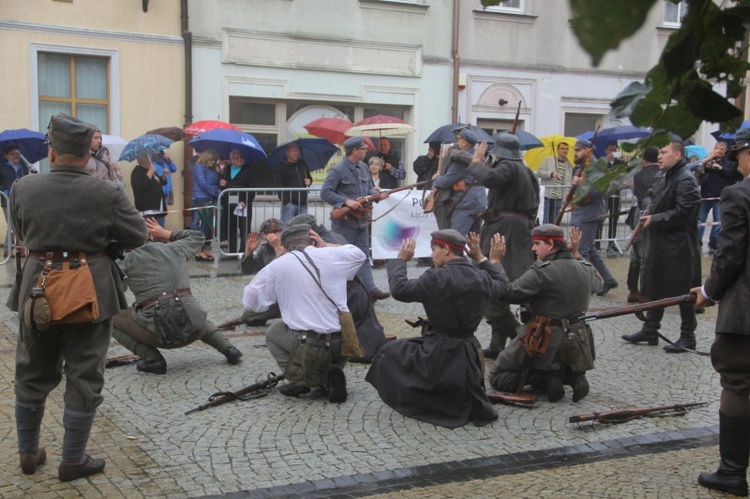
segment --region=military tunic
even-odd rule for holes
[[[467,259],[451,259],[444,267],[426,270],[418,279],[408,280],[405,260],[393,259],[387,265],[390,289],[395,299],[406,302],[422,302],[432,329],[423,336],[397,340],[385,344],[377,352],[365,379],[375,387],[383,401],[401,414],[448,428],[455,428],[471,422],[477,425],[489,424],[498,418],[484,391],[484,373],[479,343],[474,334],[489,301],[503,296],[509,286],[503,268],[495,268],[486,260],[477,269]]]
[[[512,282],[505,299],[511,303],[527,303],[532,316],[541,316],[553,319],[574,319],[583,314],[588,308],[591,294],[601,290],[602,280],[589,261],[574,259],[569,251],[558,251],[551,254],[543,261],[537,260],[523,276]],[[496,389],[503,391],[515,391],[516,387],[512,386],[512,380],[519,370],[523,361],[526,357],[525,349],[520,345],[524,330],[501,352],[490,371],[490,384]],[[558,352],[563,342],[563,329],[559,326],[551,326],[552,335],[546,353],[543,357],[532,359],[531,370],[552,371],[560,369],[562,365],[558,358]]]

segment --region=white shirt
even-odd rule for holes
[[[258,312],[266,310],[273,304],[278,303],[283,321],[289,328],[303,331],[308,330],[320,333],[340,332],[338,309],[347,311],[347,281],[353,278],[366,259],[364,253],[355,246],[348,244],[340,247],[328,247],[318,248],[310,246],[304,249],[320,271],[320,281],[326,293],[337,305],[338,310],[329,300],[307,271],[301,265],[307,266],[318,281],[316,271],[300,251],[285,254],[274,260],[262,269],[244,289],[243,300],[243,308]]]

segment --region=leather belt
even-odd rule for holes
[[[552,319],[550,322],[550,326],[553,326],[564,327],[567,325],[572,325],[577,324],[581,322],[580,319],[576,318],[573,318],[569,319]],[[564,324],[564,322],[566,323],[568,324]]]
[[[182,289],[166,291],[154,297],[148,299],[136,305],[136,309],[144,309],[156,303],[158,300],[166,298],[174,298],[184,296],[192,295],[190,288],[184,288]]]
[[[341,332],[327,333],[319,333],[312,331],[299,331],[303,334],[312,339],[317,340],[327,340],[329,337],[331,341],[332,340],[339,339],[341,336]]]
[[[74,251],[28,251],[28,257],[30,258],[42,260],[46,260],[48,252],[53,254],[53,261],[66,261],[77,260],[82,252],[88,259],[107,256],[107,253],[103,251],[92,252]]]

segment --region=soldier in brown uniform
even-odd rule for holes
[[[64,362],[66,387],[64,395],[65,408],[62,419],[65,430],[58,476],[62,482],[101,472],[105,464],[104,459],[92,459],[85,452],[96,409],[102,402],[104,364],[110,341],[112,317],[127,305],[116,265],[105,253],[115,242],[124,248],[135,248],[145,243],[147,236],[146,225],[123,190],[114,183],[101,181],[86,170],[94,126],[60,113],[51,119],[48,130],[50,173],[25,177],[14,184],[10,196],[13,228],[31,252],[24,266],[21,281],[16,283],[8,304],[14,310],[22,310],[45,265],[47,252],[53,252],[51,260],[55,266],[85,260],[79,257],[83,252],[92,276],[98,307],[98,318],[91,322],[53,325],[43,333],[28,327],[21,321],[17,345],[15,386],[16,400],[15,412],[21,468],[25,474],[32,474],[46,459],[45,449],[39,446],[39,436],[47,395],[61,382]],[[50,303],[55,303],[54,296],[49,296]]]
[[[504,300],[513,303],[527,303],[533,320],[540,318],[550,319],[549,325],[551,333],[549,343],[543,356],[531,358],[529,380],[536,389],[546,389],[549,401],[553,402],[561,399],[564,395],[563,383],[573,387],[573,400],[578,402],[588,394],[589,386],[584,373],[566,364],[559,355],[564,350],[566,339],[571,335],[578,335],[589,343],[591,332],[587,325],[579,322],[578,318],[588,309],[591,294],[600,290],[602,286],[602,280],[588,261],[581,259],[577,251],[577,240],[581,238],[576,229],[571,235],[574,242],[568,250],[562,229],[552,224],[546,224],[532,229],[532,247],[537,259],[528,271],[510,284],[510,288]],[[521,380],[520,374],[526,363],[528,353],[521,343],[528,331],[514,338],[500,354],[491,369],[489,377],[491,386],[497,390],[515,392]],[[491,263],[499,263],[504,253],[504,245],[498,245],[493,240],[493,251],[497,245],[503,250],[498,252],[491,251],[490,258]],[[585,352],[593,358],[594,352]]]

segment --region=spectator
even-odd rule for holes
[[[300,149],[296,144],[290,143],[285,147],[286,159],[280,163],[275,180],[275,186],[282,188],[308,188],[312,183],[312,177],[308,170],[308,166],[304,160],[300,159]],[[293,217],[307,212],[307,203],[308,195],[307,191],[281,191],[280,198],[282,203],[281,212],[281,219],[284,224],[288,224]]]
[[[544,223],[549,224],[554,223],[560,210],[562,209],[563,189],[559,188],[554,188],[551,186],[570,185],[571,179],[572,167],[568,159],[569,145],[564,142],[560,142],[556,148],[556,156],[550,156],[544,159],[537,172],[540,184],[545,186],[544,201]]]
[[[237,192],[222,196],[222,217],[219,234],[221,238],[220,245],[230,253],[244,253],[248,229],[251,225],[252,219],[252,205],[256,192],[250,192]],[[230,164],[224,167],[220,179],[222,190],[237,188],[244,189],[256,187],[255,173],[252,167],[246,164],[241,151],[233,150],[230,154]]]
[[[199,230],[204,234],[205,241],[202,249],[195,256],[196,261],[214,261],[211,251],[211,244],[213,239],[215,212],[215,204],[220,191],[218,165],[218,153],[212,149],[207,149],[200,156],[192,168],[192,208],[201,208],[193,211],[190,229]]]

